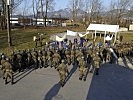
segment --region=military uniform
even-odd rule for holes
[[[10,78],[11,80],[11,84],[13,84],[13,74],[12,65],[6,60],[2,59],[1,61],[2,67],[1,69],[3,70],[3,74],[5,79],[5,84],[7,84],[7,79]]]
[[[32,58],[34,62],[35,68],[36,70],[38,67],[38,55],[37,51],[33,51],[32,54]]]
[[[68,65],[72,64],[71,63],[71,51],[67,49],[65,52],[66,58]]]
[[[56,51],[53,56],[53,65],[55,68],[56,69],[59,64],[60,58],[60,56],[57,51]]]
[[[43,60],[42,55],[42,51],[39,50],[38,55],[38,59],[39,67],[42,68],[43,66]]]
[[[99,73],[99,70],[101,62],[101,58],[99,57],[98,52],[96,52],[93,57],[93,66],[95,67],[96,75],[100,74]]]
[[[80,58],[82,59],[78,59],[79,65],[78,63],[79,67],[79,80],[82,80],[82,77],[85,82],[86,78],[87,68],[87,65],[85,61],[84,62],[84,57]]]
[[[48,66],[47,61],[47,53],[44,49],[42,52],[42,54],[43,66],[46,68]]]
[[[17,53],[17,59],[19,72],[23,71],[22,70],[22,55],[19,53]]]
[[[28,51],[27,54],[28,58],[27,56],[27,66],[29,67],[33,64],[32,61],[32,55],[30,51]]]
[[[53,61],[52,57],[52,53],[49,49],[47,52],[47,61],[49,66],[52,67],[52,59]]]
[[[71,50],[71,61],[74,66],[75,60],[75,51],[73,50]]]
[[[59,72],[60,80],[61,85],[64,86],[66,77],[66,73],[70,74],[69,73],[67,67],[66,63],[65,65],[64,63],[64,59],[61,64],[57,67],[57,71]]]

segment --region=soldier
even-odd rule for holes
[[[73,48],[71,51],[71,62],[74,66],[75,62],[75,50]]]
[[[78,59],[79,65],[79,80],[82,80],[82,78],[85,82],[86,80],[86,75],[87,69],[87,65],[85,61],[83,56],[80,58],[82,59]]]
[[[43,66],[43,63],[42,52],[40,49],[38,52],[38,63],[40,68],[44,67]]]
[[[107,56],[107,49],[105,47],[102,52],[103,59],[106,64]]]
[[[28,56],[26,52],[26,50],[22,50],[21,54],[22,56],[22,69],[26,69],[27,67],[27,60]]]
[[[28,50],[27,53],[27,63],[28,69],[32,64],[33,66],[32,59],[32,55],[30,50]]]
[[[81,48],[78,50],[76,50],[76,58],[78,59],[82,59],[80,58],[84,56]]]
[[[64,86],[66,77],[66,73],[69,74],[69,72],[67,66],[64,61],[63,59],[62,62],[57,68],[58,73],[59,72],[60,79],[60,83],[62,87]]]
[[[70,39],[69,42],[68,48],[71,49],[72,49],[72,43]]]
[[[43,65],[45,69],[48,65],[47,62],[47,54],[46,50],[43,49],[42,51],[42,55]]]
[[[34,48],[33,47],[32,58],[34,62],[35,68],[36,70],[38,67],[38,55],[37,50],[36,52]]]
[[[6,61],[5,58],[3,54],[1,62],[2,66],[2,68],[1,68],[3,71],[3,79],[5,79],[5,84],[7,84],[7,79],[10,78],[11,80],[11,84],[13,84],[13,74],[12,65],[9,63],[8,58]]]
[[[50,67],[52,67],[52,59],[53,61],[52,53],[48,47],[47,56],[47,62]]]
[[[92,53],[92,52],[90,48],[87,50],[87,64],[90,64],[92,60],[92,55],[91,57]]]
[[[57,49],[53,56],[53,65],[55,68],[56,69],[59,64],[60,58],[60,54],[59,56]]]
[[[98,75],[99,74],[99,70],[101,61],[101,57],[100,59],[99,54],[100,53],[96,52],[93,57],[93,65],[95,69],[96,73],[94,74]]]
[[[68,50],[68,47],[65,52],[66,58],[68,65],[72,64],[71,63],[71,52],[72,51]]]
[[[15,60],[17,60],[17,64],[18,66],[19,72],[23,71],[22,66],[22,54],[21,56],[20,51],[18,51],[16,57],[17,55],[17,59]]]

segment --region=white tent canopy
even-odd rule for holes
[[[115,37],[114,42],[115,44],[117,33],[119,30],[119,25],[114,25],[100,24],[90,24],[88,28],[87,27],[87,31],[95,31],[95,38],[96,40],[96,35],[97,31],[101,31],[105,32],[104,39],[104,41],[105,43],[106,33],[109,32],[115,33]],[[113,36],[113,35],[112,34],[112,36]]]
[[[108,36],[104,39],[108,41],[112,40],[113,39],[109,36]]]
[[[90,24],[88,28],[87,27],[88,32],[90,30],[103,31],[110,32],[114,32],[115,33],[119,31],[119,25],[113,25],[99,24]]]

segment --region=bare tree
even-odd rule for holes
[[[126,11],[132,4],[133,3],[132,0],[116,0],[116,9],[117,11],[116,16],[117,14],[116,19],[117,19],[116,24],[120,25],[121,23],[121,21],[125,14],[126,15],[125,11],[126,13]]]
[[[45,28],[47,25],[47,19],[46,21],[47,17],[48,10],[53,10],[54,8],[54,0],[45,0]]]
[[[84,8],[84,0],[70,0],[70,9],[72,14],[72,18],[74,22],[77,21],[78,21],[79,11],[79,10],[83,10]]]
[[[97,23],[100,19],[99,20],[100,16],[101,11],[102,13],[102,7],[103,9],[101,0],[90,0],[90,22],[96,21]]]

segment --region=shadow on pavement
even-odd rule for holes
[[[124,57],[122,57],[123,62],[125,66],[125,67],[129,68],[128,63],[126,60],[126,59],[125,55]]]
[[[65,84],[67,83],[67,82],[71,77],[73,73],[77,70],[78,66],[76,63],[75,66],[74,64],[72,68],[69,73],[70,74],[66,77]]]
[[[31,69],[27,69],[23,72],[20,74],[17,75],[19,76],[15,76],[14,79],[14,84],[15,84],[25,77],[29,74],[35,69],[33,68]]]
[[[50,90],[49,90],[45,96],[46,97],[42,100],[52,100],[58,93],[61,87],[60,83],[55,84]]]
[[[102,66],[101,67],[99,71],[99,75],[98,76],[94,75],[92,79],[92,81],[90,87],[88,91],[88,96],[87,94],[86,100],[132,100],[133,98],[133,70],[131,70],[115,64],[105,64]]]

